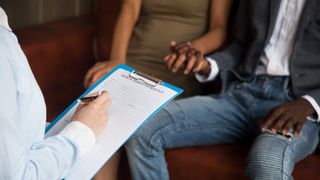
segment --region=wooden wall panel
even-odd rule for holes
[[[44,22],[48,22],[53,21],[58,19],[67,18],[74,16],[75,16],[75,9],[76,1],[72,0],[40,0],[43,1],[43,14]]]
[[[20,27],[27,26],[31,24],[36,24],[39,22],[38,15],[39,15],[37,10],[39,5],[39,0],[6,0],[3,5],[1,4],[0,4],[6,12],[8,16],[10,26],[13,27]]]
[[[84,13],[93,11],[94,5],[94,1],[92,0],[79,0],[80,8],[79,7],[80,11],[80,15],[82,12],[82,14]]]
[[[40,24],[53,21],[82,15],[91,13],[93,10],[93,5],[95,0],[0,0],[0,6],[7,12],[9,19],[10,26],[15,29],[32,25]]]

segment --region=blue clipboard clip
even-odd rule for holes
[[[148,74],[135,70],[133,71],[129,74],[129,77],[138,81],[140,81],[153,87],[155,87],[161,84],[162,80],[159,79]],[[147,79],[148,81],[145,80]]]

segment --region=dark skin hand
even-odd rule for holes
[[[173,41],[171,43],[171,49],[170,47],[171,53],[167,56],[166,56],[164,60],[167,68],[174,73],[182,69],[184,74],[186,75],[190,73],[190,72],[194,73],[207,74],[210,70],[210,66],[207,61],[203,59],[203,56],[201,52],[195,48],[194,48],[190,42],[185,42],[177,44],[175,43],[177,42]]]
[[[305,99],[303,98],[299,98],[292,101],[284,103],[272,109],[260,125],[262,132],[266,131],[267,129],[271,130],[273,134],[277,134],[275,133],[280,132],[284,135],[288,135],[287,134],[290,128],[294,129],[293,134],[294,136],[298,136],[300,133],[304,124],[307,120],[307,117],[310,116],[314,115],[315,111],[311,104]]]

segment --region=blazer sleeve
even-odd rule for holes
[[[250,41],[249,30],[249,20],[248,1],[246,0],[241,0],[239,6],[238,11],[236,15],[236,19],[234,29],[231,42],[229,46],[221,51],[212,54],[207,56],[209,57],[217,62],[220,71],[231,69],[232,69],[238,65],[240,61],[244,58],[247,51],[248,45]]]

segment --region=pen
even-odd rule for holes
[[[83,104],[87,104],[91,102],[96,99],[99,95],[100,94],[96,93],[93,95],[83,97],[78,100],[79,102],[79,103]]]

